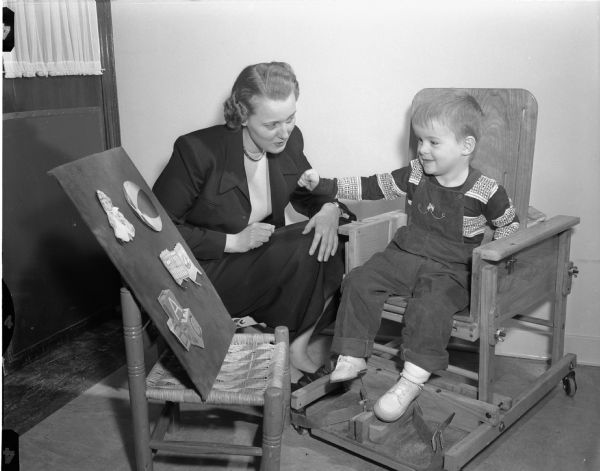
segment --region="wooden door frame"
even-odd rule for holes
[[[106,149],[120,146],[121,142],[117,92],[113,40],[112,20],[110,0],[96,0],[101,56],[101,61],[103,72],[101,79],[102,102],[103,106],[106,143]]]

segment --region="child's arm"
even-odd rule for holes
[[[508,196],[504,187],[498,185],[497,189],[487,202],[485,213],[486,218],[492,225],[494,229],[493,239],[496,240],[507,236],[515,232],[519,229],[520,225],[519,219],[511,200]]]
[[[344,177],[331,179],[319,177],[318,173],[313,169],[305,171],[298,181],[298,185],[306,188],[315,193],[333,196],[339,199],[362,200],[394,199],[406,194],[406,190],[411,170],[410,166],[395,170],[391,173],[385,173],[377,174],[367,177]]]

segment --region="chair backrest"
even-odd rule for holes
[[[190,258],[193,265],[201,270],[191,251],[164,209],[157,200],[122,147],[109,150],[83,158],[55,168],[50,173],[56,177],[107,254],[144,310],[150,317],[160,333],[182,364],[199,393],[204,399],[208,396],[228,350],[235,328],[231,318],[209,279],[203,272],[197,277],[198,285],[186,280],[181,285],[173,278],[160,259],[161,252],[167,248],[170,252],[179,243]],[[95,190],[101,190],[111,199],[112,203],[133,226],[136,231],[132,241],[120,242],[115,236]],[[125,181],[132,182],[145,193],[145,198],[137,193],[137,206],[148,205],[152,208],[152,217],[157,213],[163,223],[160,232],[152,229],[138,217],[128,203],[124,188]],[[198,327],[179,308],[188,308],[202,331],[203,347],[186,342],[192,337],[186,335]],[[175,311],[166,312],[162,304],[172,307],[175,301],[179,304]]]
[[[485,175],[495,179],[498,183],[504,186],[512,200],[521,221],[526,222],[529,202],[537,118],[537,102],[531,93],[523,89],[505,89],[466,88],[460,89],[470,94],[477,100],[486,115],[481,137],[477,145],[473,166],[478,169]],[[420,102],[433,97],[442,89],[422,89],[413,100],[413,107]],[[416,155],[417,140],[411,128],[410,145],[412,156]]]

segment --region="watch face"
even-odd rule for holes
[[[134,211],[144,223],[154,230],[158,232],[162,230],[162,221],[157,210],[149,196],[136,184],[130,181],[125,181],[123,184],[124,193],[128,203]]]

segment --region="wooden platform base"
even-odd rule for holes
[[[392,361],[388,363],[380,358],[370,363],[367,375],[344,385],[328,383],[328,376],[293,393],[292,398],[292,424],[310,431],[311,435],[395,470],[404,471],[438,470],[457,471],[506,430],[572,372],[576,365],[576,355],[567,354],[538,377],[528,381],[523,388],[523,392],[513,398],[498,394],[495,398],[496,404],[489,404],[470,397],[472,386],[465,388],[455,385],[449,388],[439,386],[452,383],[449,378],[435,378],[429,382],[410,410],[399,421],[392,423],[381,422],[372,413],[373,402],[397,380],[397,369]],[[467,396],[455,391],[467,391]]]

